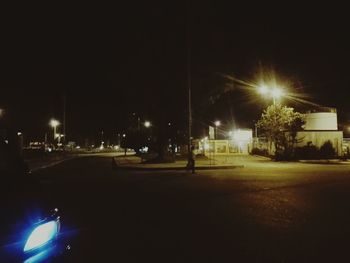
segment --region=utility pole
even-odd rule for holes
[[[63,144],[63,148],[65,151],[66,137],[66,92],[63,97],[63,138],[62,142]]]
[[[192,142],[192,109],[191,96],[192,98],[191,89],[191,53],[190,32],[190,10],[191,6],[190,5],[190,1],[188,1],[187,4],[187,17],[186,15],[187,21],[187,28],[186,32],[187,38],[186,37],[187,43],[187,78],[188,98],[188,167],[192,162],[192,154],[191,150]]]

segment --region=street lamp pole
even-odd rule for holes
[[[65,151],[66,137],[66,94],[64,94],[63,97],[63,141],[62,139],[63,143],[63,148]]]
[[[218,132],[218,128],[221,124],[221,122],[217,120],[218,121],[215,121],[214,125],[215,123],[215,137],[214,135],[215,140],[216,140],[218,136],[217,137]]]
[[[55,126],[57,125],[53,126],[54,136],[53,135],[55,141],[56,137],[56,130],[57,126]]]
[[[189,168],[189,166],[192,162],[192,154],[191,150],[192,142],[192,105],[191,101],[192,97],[191,88],[191,56],[190,35],[190,1],[188,1],[187,4],[187,26],[186,30],[187,52],[187,78],[188,98],[188,161],[187,165]]]
[[[57,126],[61,124],[60,123],[59,121],[55,119],[51,119],[50,124],[50,125],[53,129],[53,137],[54,141],[55,141],[57,134],[56,136]]]

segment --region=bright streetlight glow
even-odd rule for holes
[[[257,89],[259,89],[259,93],[263,95],[267,94],[268,92],[269,94],[269,89],[264,85],[261,86]]]
[[[151,126],[151,122],[149,121],[145,121],[144,125],[147,129],[148,128]]]
[[[59,121],[55,119],[51,119],[50,122],[50,126],[54,128],[60,125],[60,122]]]
[[[278,99],[283,96],[283,91],[281,89],[275,88],[271,91],[271,94],[274,99]]]
[[[280,99],[284,94],[283,90],[277,87],[271,88],[265,85],[262,85],[258,87],[258,92],[262,95],[267,97],[267,96],[272,98],[275,105],[276,101],[276,100]]]
[[[59,127],[60,123],[59,121],[55,119],[51,119],[49,125],[50,123],[50,125],[53,129],[53,140],[55,140],[57,136],[56,130],[58,125]]]
[[[216,123],[214,123],[216,127],[217,127],[221,125],[221,123],[218,119],[217,121],[214,122]]]

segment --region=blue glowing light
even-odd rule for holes
[[[58,232],[58,223],[55,221],[49,221],[38,226],[32,231],[27,240],[23,250],[25,252],[27,252],[37,248],[41,247],[50,241],[54,238],[55,238]]]

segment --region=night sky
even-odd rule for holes
[[[241,5],[205,1],[193,2],[188,6],[185,2],[159,3],[147,1],[147,4],[131,3],[110,7],[106,6],[50,7],[23,7],[9,10],[2,24],[2,67],[0,108],[4,108],[6,120],[32,138],[42,138],[48,129],[48,121],[52,117],[62,120],[62,103],[64,94],[67,99],[67,135],[70,140],[80,140],[84,138],[97,136],[102,129],[109,135],[125,130],[134,112],[153,123],[171,121],[179,129],[186,128],[186,71],[187,54],[186,27],[190,25],[191,66],[192,72],[194,124],[196,133],[200,135],[205,127],[216,118],[239,127],[251,127],[254,120],[258,118],[266,102],[251,99],[252,94],[242,89],[235,89],[231,92],[222,93],[228,81],[220,73],[230,74],[249,81],[260,67],[273,68],[277,73],[293,80],[297,92],[309,95],[309,100],[318,104],[338,108],[340,124],[350,124],[350,84],[349,65],[350,57],[349,22],[343,6],[308,6],[284,2],[277,6],[258,6],[252,2],[245,6]],[[190,12],[187,20],[186,9]],[[303,105],[291,105],[297,108]]]

